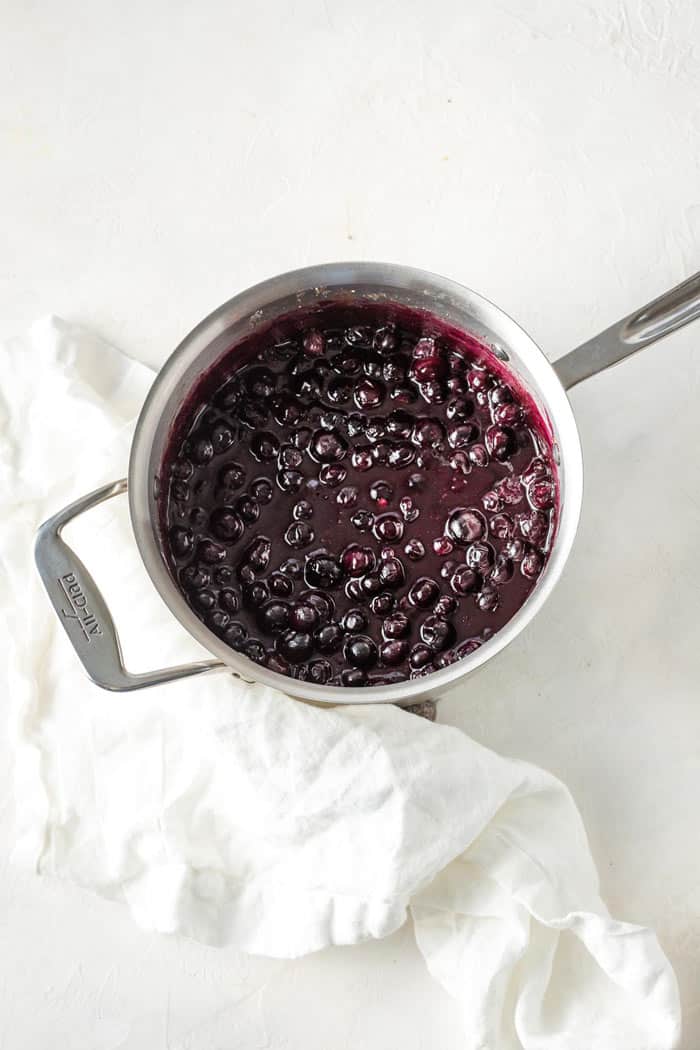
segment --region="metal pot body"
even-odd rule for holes
[[[433,698],[495,656],[523,630],[549,596],[561,573],[575,537],[582,499],[582,463],[580,443],[571,407],[557,375],[535,342],[500,309],[473,292],[445,278],[402,266],[359,262],[316,266],[272,278],[238,295],[211,314],[187,336],[161,369],[140,414],[132,446],[128,483],[130,511],[135,538],[148,573],[167,606],[187,630],[220,661],[242,677],[259,681],[303,700],[336,704],[391,703],[406,705]],[[298,681],[262,668],[228,647],[195,616],[174,582],[163,558],[157,497],[162,480],[159,475],[174,418],[195,382],[242,338],[295,311],[304,311],[323,302],[390,302],[429,311],[433,315],[475,335],[500,358],[535,399],[551,429],[554,452],[558,465],[561,507],[553,550],[538,584],[519,612],[480,649],[450,666],[422,678],[382,687],[324,687]]]
[[[330,705],[384,703],[412,706],[436,698],[491,660],[525,628],[546,601],[560,577],[574,541],[580,513],[583,488],[582,458],[578,430],[565,390],[700,317],[700,273],[693,276],[559,359],[553,367],[530,336],[493,303],[453,281],[416,269],[390,264],[360,262],[319,265],[274,277],[238,295],[213,312],[187,336],[162,367],[143,406],[133,440],[128,477],[78,500],[41,525],[36,538],[36,563],[51,602],[89,676],[102,687],[121,692],[215,671],[226,671],[246,681],[273,687],[305,702]],[[161,468],[174,421],[198,378],[215,365],[242,338],[271,325],[277,318],[329,302],[393,303],[421,310],[473,335],[492,350],[533,398],[549,428],[559,477],[560,514],[550,556],[535,589],[512,619],[475,652],[430,675],[388,686],[354,688],[315,686],[269,671],[229,648],[194,615],[171,577],[163,555],[158,508]],[[128,488],[133,534],[150,578],[172,614],[212,655],[214,659],[138,674],[130,673],[124,666],[117,631],[97,584],[60,534],[67,521]]]

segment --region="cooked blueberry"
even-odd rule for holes
[[[420,511],[412,497],[408,496],[403,496],[399,502],[399,507],[404,520],[408,523],[415,521],[420,516]]]
[[[485,467],[488,462],[488,454],[485,447],[480,444],[478,444],[471,447],[468,452],[469,461],[476,467]]]
[[[371,446],[367,445],[365,446],[356,446],[353,451],[351,457],[351,462],[353,467],[360,472],[364,472],[370,469],[374,463]]]
[[[344,687],[356,687],[366,685],[366,674],[360,668],[352,668],[343,671],[341,674],[341,680]]]
[[[454,549],[453,544],[449,538],[445,536],[435,537],[432,544],[434,552],[439,556],[444,557],[451,553]]]
[[[467,374],[467,381],[471,390],[475,391],[487,391],[493,384],[493,378],[491,374],[483,368],[475,367],[470,370]]]
[[[233,649],[238,651],[242,650],[247,636],[247,632],[244,626],[238,622],[232,622],[225,630],[223,636],[223,640]]]
[[[370,606],[371,612],[378,616],[384,616],[389,613],[393,608],[395,603],[395,599],[389,592],[380,592],[371,599]]]
[[[475,542],[468,547],[465,556],[465,561],[467,566],[484,575],[494,563],[495,557],[495,553],[493,548],[490,544],[482,542]]]
[[[320,463],[328,463],[340,461],[347,453],[347,442],[340,434],[323,430],[318,430],[313,434],[309,448],[311,455]]]
[[[294,578],[300,578],[303,573],[303,565],[297,558],[288,558],[280,565],[280,571],[289,577]]]
[[[481,590],[476,596],[475,600],[478,607],[481,611],[494,612],[497,608],[499,604],[499,597],[498,590],[490,584],[484,584]]]
[[[292,664],[297,664],[309,658],[313,652],[313,640],[310,634],[292,630],[288,630],[281,637],[278,644],[280,653]]]
[[[334,404],[344,404],[348,402],[352,395],[353,385],[351,380],[344,378],[336,378],[329,383],[327,393],[328,399]]]
[[[370,574],[363,577],[360,582],[362,592],[365,596],[370,597],[376,594],[381,590],[382,584],[378,576],[376,575]]]
[[[385,637],[390,639],[401,638],[408,634],[410,630],[410,622],[408,616],[403,612],[399,611],[395,611],[384,620],[382,626],[382,631]]]
[[[507,505],[514,505],[522,502],[523,496],[523,490],[521,482],[519,478],[514,476],[506,476],[496,485],[496,491],[501,500]]]
[[[215,509],[212,513],[210,519],[210,524],[212,532],[216,538],[226,542],[233,542],[241,536],[244,530],[243,522],[237,513],[230,507],[223,506]]]
[[[293,584],[291,579],[281,572],[271,573],[268,582],[271,593],[278,598],[288,598],[293,592]]]
[[[211,434],[211,440],[215,455],[220,454],[228,450],[234,444],[235,436],[233,428],[224,422],[220,422],[213,427]]]
[[[446,620],[436,615],[431,615],[426,618],[421,625],[420,630],[420,636],[422,641],[435,651],[440,651],[453,644],[456,638],[456,634],[454,626]]]
[[[265,583],[261,581],[243,584],[242,595],[244,604],[249,607],[256,609],[263,605],[270,597],[269,589]]]
[[[192,475],[193,471],[193,467],[191,462],[183,457],[174,461],[171,467],[171,474],[172,478],[187,481]]]
[[[311,429],[307,427],[299,427],[292,430],[290,434],[291,441],[295,448],[302,450],[307,448],[312,435]]]
[[[418,643],[412,647],[409,656],[409,663],[412,669],[417,670],[423,668],[432,661],[434,654],[432,650],[424,643]]]
[[[319,481],[325,486],[331,488],[335,488],[342,484],[347,475],[347,471],[344,467],[337,464],[324,464],[321,468],[319,474]]]
[[[194,590],[205,587],[211,582],[211,575],[208,569],[203,566],[193,565],[189,565],[181,570],[179,576],[181,582],[185,588]]]
[[[450,537],[459,544],[466,545],[483,537],[487,531],[486,521],[482,513],[474,508],[457,508],[452,511],[447,520],[446,530]]]
[[[321,332],[312,330],[305,335],[303,339],[302,344],[305,353],[312,357],[317,357],[324,353],[324,339]]]
[[[413,439],[415,443],[422,447],[432,447],[437,445],[444,440],[445,434],[445,430],[442,424],[438,420],[434,419],[423,418],[415,424],[413,434]]]
[[[490,531],[493,536],[501,540],[509,539],[513,534],[515,526],[511,517],[505,513],[499,513],[490,519]]]
[[[361,580],[359,577],[353,577],[346,581],[344,589],[347,598],[352,601],[363,601],[365,597],[362,587]]]
[[[376,563],[376,559],[373,551],[368,547],[362,547],[357,544],[351,544],[344,551],[341,556],[341,563],[346,573],[352,576],[361,575],[373,569]]]
[[[433,604],[439,595],[439,588],[436,582],[430,578],[426,577],[422,577],[414,582],[409,591],[408,596],[411,604],[423,607],[429,606]]]
[[[507,543],[504,549],[504,553],[515,562],[520,562],[527,552],[526,544],[520,538],[514,537]]]
[[[444,595],[439,598],[434,607],[434,614],[443,618],[447,618],[452,615],[457,610],[458,604],[455,599],[448,595]]]
[[[381,464],[388,464],[393,448],[392,444],[387,441],[377,441],[372,448],[372,456],[375,462]]]
[[[477,439],[479,431],[477,427],[473,424],[469,423],[456,423],[449,428],[447,437],[449,445],[454,449],[463,449]]]
[[[234,491],[241,488],[245,482],[246,473],[244,467],[238,463],[229,463],[220,470],[218,476],[218,480],[219,484],[222,488]]]
[[[534,510],[529,513],[518,515],[516,520],[520,532],[524,539],[538,546],[544,544],[546,540],[548,532],[549,524],[548,518],[541,512]]]
[[[284,675],[291,675],[291,665],[282,656],[277,653],[272,653],[267,655],[266,665],[268,669],[276,673]]]
[[[324,551],[308,556],[306,562],[304,572],[306,582],[308,586],[325,589],[337,587],[344,576],[341,568],[333,557]]]
[[[380,654],[382,663],[391,666],[401,663],[405,658],[408,652],[408,642],[404,640],[393,640],[385,642],[381,647]]]
[[[289,614],[289,618],[292,626],[298,630],[304,632],[313,632],[319,624],[319,616],[317,610],[310,604],[302,602],[293,606]]]
[[[388,354],[393,352],[396,348],[397,342],[395,329],[391,326],[385,326],[377,329],[374,335],[373,342],[374,347],[378,352]]]
[[[192,529],[179,526],[175,526],[170,529],[169,538],[171,549],[176,558],[180,559],[186,557],[192,552],[194,544]]]
[[[337,651],[342,643],[343,637],[343,632],[337,624],[331,623],[320,628],[316,633],[315,637],[317,648],[324,653],[332,653]]]
[[[191,592],[191,600],[192,604],[202,611],[212,610],[216,603],[216,597],[212,591],[206,589],[202,589]]]
[[[357,501],[359,493],[357,487],[353,486],[345,486],[339,490],[336,496],[336,501],[340,506],[349,507],[354,506]]]
[[[298,492],[304,483],[304,475],[297,470],[289,469],[284,469],[277,472],[276,479],[277,483],[280,489],[285,492]]]
[[[490,573],[489,578],[492,582],[498,585],[504,584],[512,577],[514,569],[513,564],[510,558],[503,554],[499,554],[495,559],[494,566]]]
[[[310,525],[304,521],[295,521],[287,528],[284,538],[286,543],[291,547],[295,549],[300,550],[309,545],[314,539],[314,532]]]
[[[374,523],[374,516],[369,510],[360,509],[352,515],[351,522],[360,532],[365,532],[370,530]]]
[[[305,602],[313,607],[318,614],[319,622],[324,623],[328,621],[333,616],[335,609],[335,604],[333,598],[328,594],[315,591],[305,591],[301,596]]]
[[[379,573],[380,582],[390,588],[395,589],[403,585],[406,579],[405,571],[402,562],[397,558],[389,558],[382,563]]]
[[[269,633],[273,633],[288,627],[290,616],[290,609],[288,603],[279,600],[273,599],[261,607],[258,614],[258,623],[263,630]]]
[[[273,418],[278,424],[287,426],[295,423],[299,420],[301,413],[298,401],[289,390],[273,398],[270,403]]]
[[[521,562],[520,569],[522,575],[529,579],[535,579],[541,572],[543,565],[543,557],[536,551],[530,551],[524,555]]]
[[[256,500],[251,497],[246,495],[241,497],[235,502],[234,507],[235,511],[245,524],[253,524],[258,518],[260,514],[260,507]]]
[[[218,600],[221,607],[229,613],[235,613],[238,611],[240,603],[237,593],[232,588],[225,588],[220,591]]]
[[[223,561],[226,556],[226,549],[211,540],[204,539],[199,541],[197,548],[197,557],[202,561],[208,564],[213,565]]]
[[[386,390],[382,383],[372,379],[365,379],[358,383],[355,387],[353,394],[354,401],[359,408],[364,409],[377,407],[384,399],[386,395]]]
[[[529,485],[527,491],[528,500],[533,508],[538,511],[542,511],[550,509],[554,506],[555,500],[555,490],[552,482],[545,480],[536,480]]]
[[[448,402],[445,409],[445,414],[448,420],[458,423],[462,423],[473,415],[474,409],[473,403],[469,398],[457,397],[453,397]]]
[[[344,654],[347,661],[355,667],[366,669],[373,666],[377,661],[378,654],[376,645],[369,637],[357,635],[347,641],[344,648]]]
[[[387,432],[393,437],[406,440],[410,438],[412,434],[414,422],[413,416],[404,410],[396,409],[391,412],[387,418],[386,425]]]
[[[440,574],[443,579],[450,579],[452,575],[456,570],[458,566],[457,562],[449,558],[448,560],[444,561],[440,567]]]
[[[381,515],[374,520],[373,529],[373,533],[378,540],[388,542],[394,542],[398,541],[402,538],[404,531],[404,523],[401,517],[395,513],[390,512]]]
[[[189,500],[190,494],[190,488],[187,482],[175,479],[171,482],[170,491],[170,495],[173,500],[181,503],[185,503]]]
[[[291,469],[296,469],[300,467],[304,460],[303,451],[291,444],[286,444],[281,447],[277,455],[277,463],[280,470]]]
[[[310,662],[308,666],[308,680],[313,683],[319,685],[323,685],[327,683],[331,677],[333,672],[333,668],[327,660],[318,659]]]
[[[217,633],[222,633],[229,623],[230,617],[224,610],[214,608],[205,617],[205,624],[213,631]]]
[[[266,537],[258,537],[250,544],[244,553],[243,560],[255,573],[263,572],[268,568],[271,554],[271,541]]]
[[[414,461],[416,454],[415,449],[407,442],[399,442],[390,447],[388,458],[388,464],[393,468],[398,469],[402,469],[408,466]]]
[[[485,433],[485,441],[488,452],[493,456],[500,461],[505,461],[514,450],[515,446],[515,440],[513,432],[509,428],[496,425],[489,426]]]
[[[413,538],[407,542],[404,548],[404,552],[411,560],[416,561],[421,559],[425,554],[425,547],[423,543],[416,538]]]
[[[245,377],[245,385],[248,393],[255,398],[261,399],[269,396],[274,392],[276,385],[276,380],[274,375],[269,369],[262,367],[257,367],[248,371]]]
[[[481,583],[479,575],[475,570],[466,565],[462,565],[455,571],[450,580],[450,586],[455,593],[461,596],[477,591]]]
[[[523,414],[521,406],[514,403],[501,404],[494,408],[493,413],[494,422],[499,425],[510,428],[517,425],[522,419]]]
[[[205,465],[210,462],[214,455],[214,449],[212,441],[208,437],[200,436],[192,439],[189,452],[192,460],[199,465]]]

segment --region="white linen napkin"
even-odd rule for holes
[[[49,606],[31,562],[32,533],[40,521],[82,494],[125,473],[132,426],[153,373],[78,327],[52,318],[36,323],[26,336],[0,345],[0,475],[6,502],[0,528],[0,602],[16,755],[18,860],[125,903],[139,926],[282,958],[389,934],[412,914],[418,944],[432,975],[463,1003],[467,1050],[668,1050],[680,1039],[680,1010],[675,977],[651,930],[612,920],[598,895],[598,880],[580,817],[564,785],[541,769],[497,756],[456,730],[387,706],[321,710],[220,674],[126,695],[104,693],[87,680]],[[143,670],[203,655],[161,603],[140,565],[121,496],[84,517],[66,532],[112,605],[130,669]]]

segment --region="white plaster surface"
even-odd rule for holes
[[[700,267],[700,8],[695,0],[476,0],[427,3],[387,0],[252,3],[4,0],[0,5],[0,335],[9,335],[49,311],[84,322],[147,363],[160,363],[190,326],[235,291],[270,274],[312,262],[353,257],[404,262],[445,273],[496,300],[529,330],[552,358]],[[572,393],[585,451],[587,488],[580,536],[563,580],[544,612],[504,656],[440,706],[440,716],[496,749],[537,762],[565,779],[582,809],[610,908],[620,918],[654,926],[679,976],[685,1012],[684,1050],[700,1047],[700,557],[700,323]],[[420,1050],[462,1046],[458,1009],[426,974],[408,928],[386,941],[282,963],[141,933],[120,907],[18,872],[0,858],[0,1049],[5,1050],[256,1050]],[[2,833],[11,841],[11,756],[5,743],[0,771]]]

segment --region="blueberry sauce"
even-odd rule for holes
[[[372,686],[426,675],[474,651],[512,618],[533,590],[546,562],[556,526],[558,490],[548,427],[533,402],[495,355],[478,341],[423,312],[359,302],[351,306],[329,305],[301,316],[293,315],[235,345],[196,385],[175,422],[161,472],[160,511],[164,552],[171,574],[196,615],[229,646],[278,673],[321,685]]]

